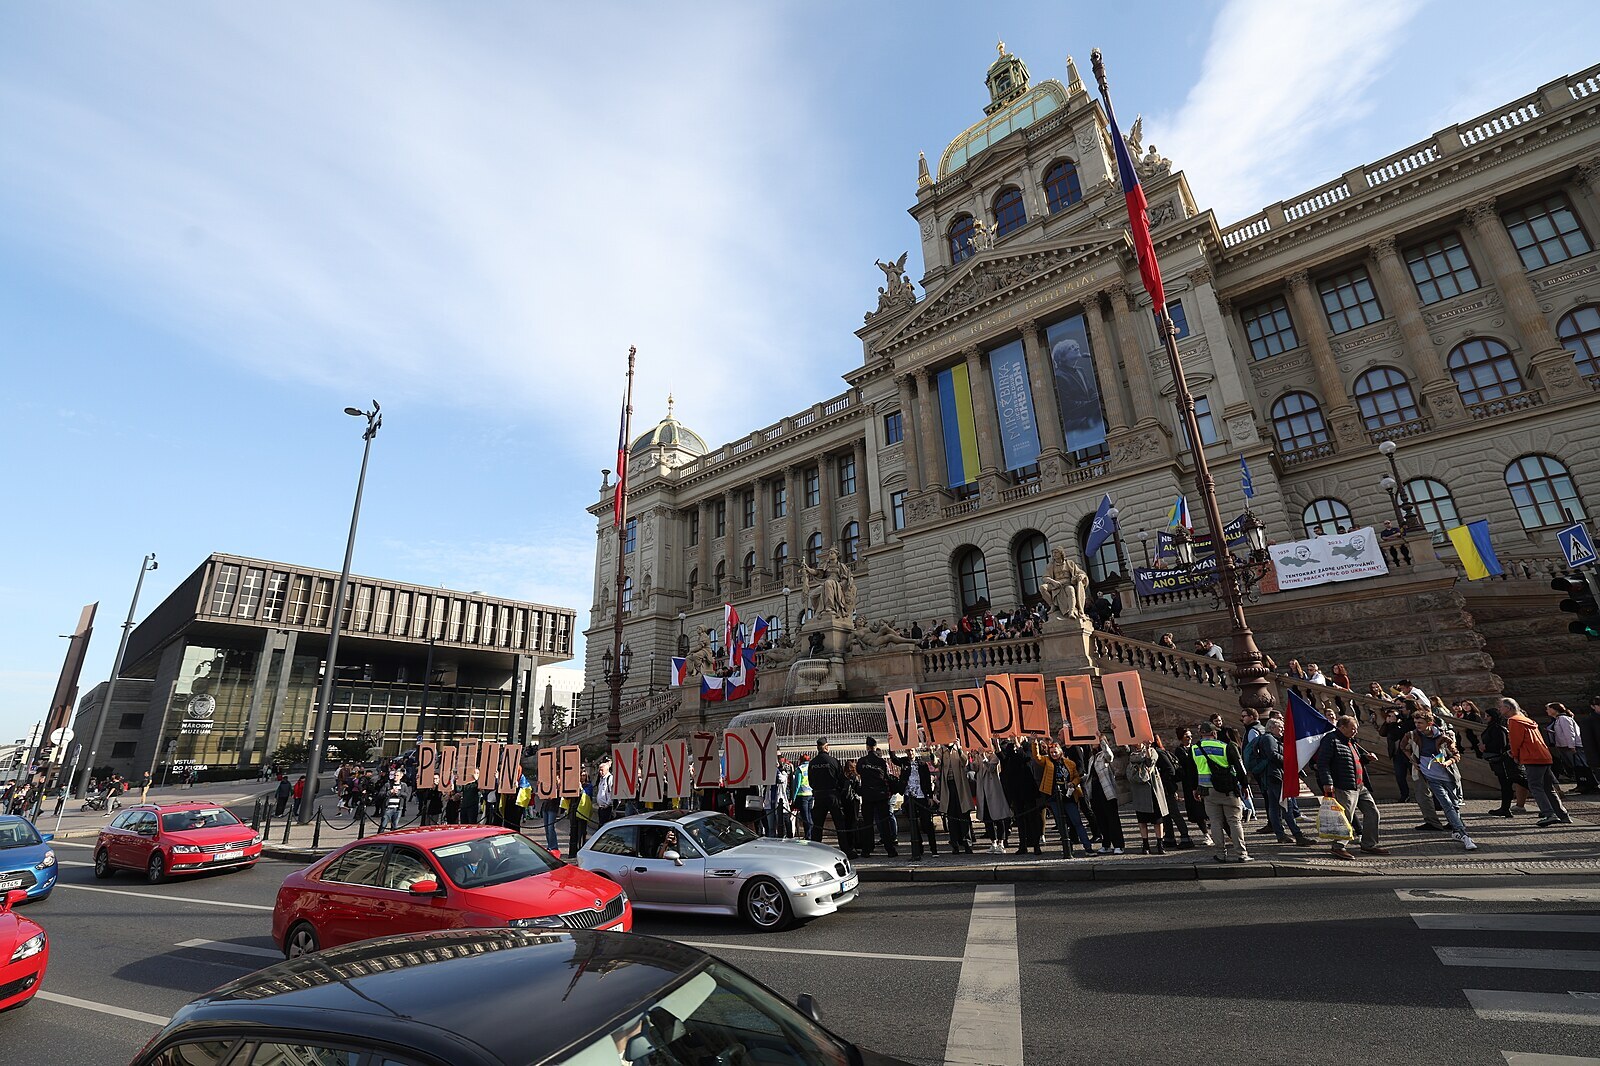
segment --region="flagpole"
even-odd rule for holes
[[[609,680],[609,704],[606,734],[608,745],[615,745],[621,742],[621,699],[623,679],[623,596],[625,576],[625,556],[627,517],[626,465],[619,464],[618,504],[616,510],[617,559],[614,583],[615,587],[614,620],[612,655],[613,666]],[[635,367],[636,347],[630,346],[628,353],[627,376],[624,405],[622,443],[624,450],[631,447],[631,421],[632,409],[631,396]]]
[[[1188,388],[1176,342],[1177,331],[1165,307],[1157,301],[1154,310],[1175,386],[1178,412],[1186,431],[1195,465],[1194,476],[1212,539],[1213,554],[1217,563],[1216,579],[1230,615],[1235,683],[1240,706],[1265,715],[1276,703],[1263,658],[1247,619],[1238,576],[1238,568],[1228,547],[1215,490],[1215,481],[1207,462],[1199,429],[1194,399]],[[1101,52],[1095,48],[1091,53],[1091,63],[1100,94],[1110,112],[1109,90]]]

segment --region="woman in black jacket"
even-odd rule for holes
[[[1500,808],[1490,813],[1508,818],[1513,817],[1512,804],[1518,776],[1521,772],[1509,751],[1509,733],[1503,717],[1497,706],[1491,706],[1483,711],[1486,722],[1479,739],[1478,750],[1495,774],[1500,784],[1501,798]]]
[[[1001,768],[1001,782],[1018,831],[1018,846],[1015,854],[1025,854],[1031,847],[1037,854],[1042,851],[1036,830],[1036,816],[1040,795],[1031,755],[1009,741],[1004,741],[1002,745]]]

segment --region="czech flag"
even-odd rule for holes
[[[1192,522],[1187,502],[1186,495],[1180,495],[1169,510],[1166,522],[1167,528],[1179,526],[1192,530]]]
[[[1291,799],[1299,796],[1300,784],[1299,774],[1302,769],[1311,765],[1324,736],[1335,727],[1308,702],[1291,690],[1288,694],[1289,713],[1286,717],[1283,759],[1283,799]]]
[[[760,646],[768,636],[769,626],[767,619],[759,615],[753,626],[751,637],[751,642],[753,645]]]
[[[627,403],[625,398],[619,420],[619,436],[616,465],[617,480],[614,490],[614,528],[621,529],[623,522],[628,462],[627,433]]]
[[[701,699],[706,702],[719,702],[724,700],[724,678],[702,675],[701,690]]]
[[[738,635],[737,631],[740,624],[740,620],[736,608],[730,604],[725,604],[725,629],[723,646],[731,650],[738,642]]]
[[[1166,305],[1161,275],[1149,227],[1146,198],[1138,177],[1137,171],[1117,123],[1109,93],[1104,81],[1102,71],[1096,70],[1101,76],[1102,97],[1111,131],[1120,182],[1124,191],[1131,234],[1144,286],[1153,302],[1153,309],[1158,317],[1164,317]],[[1094,57],[1098,68],[1099,54],[1097,49]]]
[[[754,672],[747,667],[745,657],[741,649],[736,670],[724,681],[724,688],[723,699],[730,701],[748,697],[754,689]]]
[[[680,687],[684,684],[687,674],[687,658],[671,657],[670,685],[674,687]]]
[[[1447,534],[1463,565],[1468,579],[1475,580],[1504,574],[1490,540],[1487,520],[1480,520],[1466,525],[1449,528]]]

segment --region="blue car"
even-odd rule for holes
[[[55,855],[48,843],[54,838],[52,833],[40,833],[29,819],[14,815],[0,815],[0,894],[17,889],[25,891],[30,901],[46,899],[55,886],[59,869]]]

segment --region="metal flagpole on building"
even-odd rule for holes
[[[85,795],[87,784],[92,771],[123,663],[145,574],[158,568],[155,554],[151,553],[142,559],[138,578],[113,664],[105,695],[100,707],[85,766],[78,784],[78,795]]]
[[[609,679],[609,706],[606,735],[609,746],[621,741],[621,695],[623,679],[622,658],[623,634],[623,593],[625,577],[625,555],[627,515],[627,450],[630,446],[632,405],[631,396],[635,366],[636,348],[631,345],[628,351],[627,376],[619,451],[617,501],[614,509],[618,549],[615,577],[615,603],[613,641],[611,652],[613,666]]]

